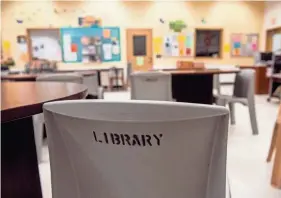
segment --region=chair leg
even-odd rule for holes
[[[278,127],[277,124],[275,124],[272,137],[271,142],[270,148],[268,153],[267,160],[265,161],[269,162],[271,161],[273,153],[276,147],[276,145],[277,131]]]
[[[216,104],[220,106],[226,106],[226,100],[225,99],[217,98],[216,100]]]
[[[230,116],[231,124],[234,125],[236,121],[235,120],[235,112],[234,103],[229,103],[228,106],[229,104]]]
[[[42,113],[40,114],[39,114],[32,116],[33,120],[34,134],[36,148],[37,154],[37,158],[39,163],[42,162],[42,148],[43,140],[44,122],[44,117]]]
[[[254,101],[248,101],[249,114],[250,116],[252,130],[253,135],[258,135],[258,129],[256,115],[255,105]]]
[[[111,78],[109,78],[109,87],[108,87],[110,92],[111,90],[112,92],[113,86],[113,81],[112,83],[113,79]]]

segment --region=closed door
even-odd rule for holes
[[[152,29],[127,29],[127,61],[131,63],[133,71],[148,71],[152,69],[153,62],[152,45]]]

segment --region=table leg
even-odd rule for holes
[[[275,187],[281,189],[281,128],[280,124],[277,124],[276,135],[276,143],[275,141],[276,150],[274,162],[272,175],[271,184]]]
[[[42,198],[42,194],[41,189],[39,172],[36,151],[33,128],[32,117],[26,118],[5,123],[1,123],[2,130],[1,135],[1,196],[7,198]]]
[[[172,86],[173,98],[178,102],[200,103],[203,104],[212,104],[213,102],[213,95],[212,91],[213,87],[213,75],[211,74],[194,75],[188,74],[175,74],[177,75],[172,75]]]
[[[270,162],[272,158],[272,156],[273,154],[276,146],[276,142],[278,131],[277,132],[278,128],[278,124],[276,123],[274,127],[273,133],[271,141],[270,148],[268,153],[267,160],[265,161]]]
[[[101,71],[100,70],[96,70],[97,74],[98,84],[98,86],[101,86]]]

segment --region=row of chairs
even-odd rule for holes
[[[236,76],[234,86],[234,90],[232,95],[224,95],[220,93],[220,86],[215,87],[217,90],[214,96],[216,104],[224,106],[229,105],[231,121],[231,124],[235,124],[235,111],[234,104],[239,103],[243,105],[248,106],[251,123],[252,130],[254,135],[258,135],[258,129],[257,125],[255,105],[254,92],[255,70],[241,70]],[[152,71],[154,72],[138,72],[131,74],[131,99],[146,100],[154,100],[173,101],[172,94],[172,82],[170,73]],[[218,78],[217,77],[213,78],[216,85],[218,81]]]

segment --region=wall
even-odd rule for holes
[[[264,19],[264,28],[265,30],[274,28],[279,27],[281,26],[281,1],[275,1],[277,2],[270,1],[272,2],[266,2],[265,6]],[[274,20],[275,18],[275,22]]]
[[[224,28],[223,37],[224,42],[229,43],[231,33],[261,33],[260,41],[263,43],[263,28],[264,6],[264,2],[220,2],[216,1],[210,2],[172,2],[167,1],[147,2],[130,2],[120,1],[102,2],[100,1],[56,2],[48,0],[44,2],[40,1],[20,2],[3,2],[1,15],[2,19],[2,40],[7,40],[11,41],[11,48],[15,58],[17,57],[19,53],[16,47],[16,36],[20,34],[25,34],[26,28],[74,26],[73,27],[77,26],[79,16],[93,15],[101,18],[104,26],[119,26],[121,29],[121,38],[122,62],[103,64],[103,66],[114,65],[120,66],[121,65],[125,66],[126,58],[126,48],[125,37],[126,35],[125,28],[153,28],[153,32],[154,36],[160,36],[169,31],[167,21],[181,19],[185,21],[188,26],[188,30],[193,30],[197,27],[214,28]],[[253,58],[234,58],[230,57],[229,53],[224,53],[222,59],[200,59],[194,61],[202,61],[210,63],[227,64],[253,64]],[[154,59],[154,65],[169,66],[174,65],[179,58],[164,58],[160,59]],[[61,68],[71,67],[82,68],[81,63],[80,66],[60,63]],[[83,65],[83,67],[94,67],[100,65],[94,64],[89,65]],[[167,24],[161,24],[158,18],[163,18]],[[22,24],[15,23],[19,18],[24,20]],[[202,18],[206,19],[206,24],[201,23]],[[17,66],[22,67],[22,63],[18,62]],[[190,61],[193,58],[183,58]],[[53,11],[56,9],[57,13]]]

